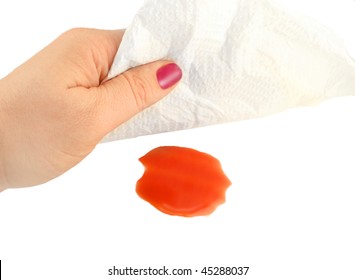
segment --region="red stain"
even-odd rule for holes
[[[163,146],[152,150],[139,159],[145,167],[145,171],[142,177],[138,181],[136,185],[136,193],[143,199],[147,201],[159,210],[170,215],[175,215],[188,217],[206,215],[210,214],[221,204],[225,202],[225,193],[231,183],[224,173],[218,160],[210,155],[193,149],[181,147],[169,146]]]

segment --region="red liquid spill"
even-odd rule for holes
[[[221,204],[225,202],[225,193],[231,183],[224,173],[218,160],[210,155],[188,148],[169,146],[164,146],[152,150],[139,159],[145,167],[145,172],[136,185],[136,191],[139,196],[151,204],[159,210],[167,214],[188,217],[206,215],[210,214]]]

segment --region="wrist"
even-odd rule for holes
[[[5,152],[4,151],[4,146],[5,126],[5,103],[4,98],[5,90],[3,84],[3,80],[0,80],[0,192],[6,189],[7,188],[7,184],[6,179],[4,161],[5,161],[4,156]]]
[[[0,192],[6,189],[7,187],[7,185],[5,173],[5,167],[3,163],[3,158],[1,156],[3,154],[2,151],[2,147],[0,147],[0,188]],[[1,131],[0,133],[1,133],[0,135],[2,135]],[[0,142],[1,144],[1,140]]]

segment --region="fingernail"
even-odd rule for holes
[[[159,84],[162,89],[166,89],[169,88],[174,85],[179,81],[181,80],[182,76],[182,71],[180,67],[176,64],[174,63],[170,63],[158,69],[157,74],[157,79]]]

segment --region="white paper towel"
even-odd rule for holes
[[[157,133],[191,128],[225,122],[243,120],[272,114],[295,106],[312,104],[330,97],[355,94],[355,63],[349,56],[342,40],[331,31],[307,17],[296,16],[268,0],[147,0],[127,30],[109,74],[110,79],[129,68],[164,58],[174,60],[183,70],[184,76],[182,81],[173,93],[119,127],[106,137],[106,141]]]

